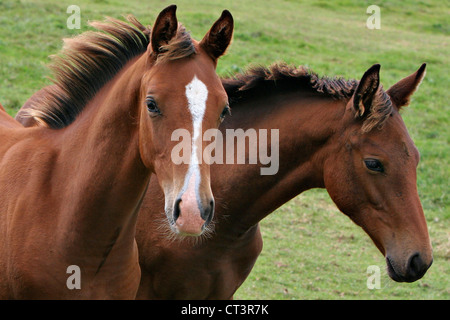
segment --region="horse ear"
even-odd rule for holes
[[[231,42],[233,34],[234,25],[234,21],[232,15],[228,10],[224,10],[221,16],[214,24],[204,37],[200,43],[200,45],[211,57],[215,61],[221,56],[223,55]]]
[[[178,22],[176,17],[176,13],[177,5],[171,5],[163,10],[158,16],[152,29],[151,36],[151,45],[153,53],[157,56],[161,51],[161,47],[169,42],[176,34],[178,26]]]
[[[354,95],[353,100],[353,104],[356,111],[358,115],[362,117],[366,115],[370,112],[370,107],[377,91],[380,83],[379,78],[380,64],[375,64],[366,71],[360,81]]]
[[[390,97],[391,101],[393,101],[395,106],[399,109],[404,106],[408,105],[410,101],[410,98],[414,92],[415,92],[425,76],[426,72],[426,63],[423,63],[419,69],[414,73],[407,77],[401,80],[388,89],[387,93]]]

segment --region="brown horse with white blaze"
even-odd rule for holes
[[[215,71],[218,58],[225,52],[231,40],[233,29],[233,18],[226,10],[200,42],[193,40],[176,18],[176,6],[171,6],[161,11],[151,31],[129,16],[130,24],[115,19],[92,23],[100,32],[87,32],[66,41],[63,50],[53,63],[56,83],[41,90],[41,95],[34,97],[20,115],[35,126],[26,128],[2,111],[0,115],[0,214],[0,298],[83,298],[117,298],[135,299],[140,277],[135,232],[137,215],[152,172],[156,175],[169,199],[167,213],[172,214],[177,194],[184,202],[177,209],[178,221],[169,215],[174,230],[181,233],[200,233],[213,213],[213,198],[209,182],[209,167],[205,164],[198,165],[195,176],[197,200],[186,198],[179,192],[187,179],[188,165],[174,167],[171,157],[171,133],[179,128],[195,132],[194,120],[201,123],[203,130],[218,127],[224,109],[229,108],[227,95]],[[79,289],[67,287],[68,266],[79,266]]]
[[[227,129],[279,129],[279,169],[275,175],[260,175],[261,166],[257,164],[211,164],[211,181],[216,201],[215,230],[209,237],[194,242],[184,238],[167,241],[169,229],[162,224],[164,213],[164,197],[159,185],[151,180],[138,219],[136,238],[139,249],[142,274],[138,299],[230,299],[248,275],[263,248],[259,222],[277,208],[305,190],[313,188],[326,188],[338,208],[367,232],[386,259],[388,273],[393,280],[410,282],[420,279],[432,263],[432,251],[426,223],[416,187],[416,169],[419,159],[418,151],[409,135],[399,110],[409,104],[410,97],[417,88],[425,75],[425,63],[416,72],[395,84],[385,92],[379,81],[380,65],[373,65],[359,81],[320,77],[304,68],[294,68],[284,65],[275,65],[270,68],[254,68],[245,73],[222,81],[230,99],[232,114],[218,128],[225,137]]]

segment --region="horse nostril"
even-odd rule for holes
[[[408,273],[409,278],[410,278],[414,281],[421,278],[425,273],[429,266],[424,262],[419,253],[416,253],[410,258],[407,271]]]
[[[181,198],[180,198],[176,200],[174,204],[173,217],[173,223],[175,223],[179,217],[180,215],[180,206]]]
[[[214,200],[212,200],[209,202],[209,206],[208,206],[202,210],[201,211],[201,216],[205,221],[205,225],[207,225],[212,219],[214,212]]]

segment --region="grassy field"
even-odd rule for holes
[[[373,2],[344,0],[332,1],[220,1],[204,0],[156,1],[129,0],[125,2],[117,0],[23,1],[0,0],[0,101],[13,116],[27,98],[48,83],[47,57],[61,48],[63,38],[88,30],[87,22],[109,16],[118,18],[131,12],[144,24],[152,24],[160,10],[173,2],[178,4],[178,17],[196,39],[200,39],[225,8],[231,11],[235,19],[235,34],[233,44],[227,55],[219,61],[218,72],[223,76],[245,69],[249,64],[268,65],[279,60],[298,65],[307,65],[319,74],[359,79],[367,68],[374,63],[381,63],[381,80],[385,88],[413,72],[424,62],[428,62],[426,78],[414,96],[411,105],[403,111],[403,117],[412,137],[421,153],[421,162],[418,169],[418,187],[425,213],[434,250],[434,263],[424,278],[412,284],[401,284],[391,281],[386,274],[384,259],[364,232],[338,211],[324,190],[313,190],[306,192],[279,209],[262,222],[264,249],[250,276],[236,294],[236,299],[450,299],[450,205],[448,188],[450,175],[449,157],[450,123],[449,59],[450,7],[448,1],[391,0],[377,2],[381,9],[381,30],[369,30],[366,26],[367,8]],[[381,289],[368,290],[366,268],[371,265],[379,266],[382,270]],[[77,4],[81,10],[81,29],[68,30],[66,21],[70,14],[65,12],[70,4]]]

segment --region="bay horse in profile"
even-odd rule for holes
[[[129,23],[113,19],[92,23],[99,31],[91,31],[67,40],[61,54],[57,55],[52,65],[55,76],[54,84],[43,89],[41,96],[35,96],[20,117],[36,125],[26,128],[0,109],[0,256],[0,299],[36,298],[47,299],[135,298],[140,278],[135,232],[137,215],[152,172],[164,191],[166,212],[173,230],[182,234],[200,234],[213,215],[214,201],[210,185],[209,166],[197,163],[175,167],[171,160],[171,134],[175,129],[184,128],[190,132],[217,128],[228,105],[228,98],[216,71],[217,60],[225,52],[232,38],[233,22],[231,14],[226,9],[200,42],[194,40],[176,18],[176,6],[169,6],[161,12],[151,30],[129,16]],[[81,288],[70,290],[66,284],[68,266],[79,266]]]
[[[212,164],[211,169],[212,188],[216,199],[215,231],[208,237],[195,242],[182,238],[167,242],[168,229],[156,223],[164,208],[162,193],[158,184],[151,182],[138,217],[136,240],[139,248],[142,276],[137,299],[229,299],[246,279],[262,249],[262,239],[258,222],[299,193],[312,188],[325,188],[338,208],[369,235],[386,260],[388,274],[394,281],[411,282],[420,279],[432,263],[432,251],[425,218],[416,187],[416,168],[419,161],[419,153],[408,133],[400,113],[401,108],[409,104],[410,98],[425,76],[425,63],[416,72],[398,82],[385,92],[380,84],[379,75],[380,65],[375,65],[366,71],[360,81],[321,77],[302,67],[294,68],[284,65],[275,65],[270,68],[254,68],[244,74],[222,81],[230,99],[232,116],[226,118],[219,128],[222,133],[234,128],[279,129],[279,171],[274,175],[260,175],[260,164]]]

